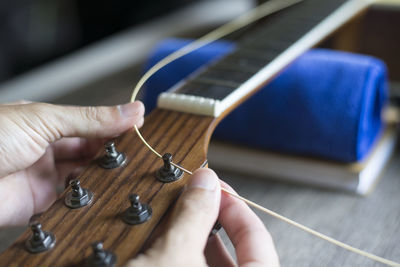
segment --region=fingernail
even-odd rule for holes
[[[191,188],[200,188],[211,191],[215,190],[218,181],[214,175],[205,175],[205,173],[199,173],[198,175],[194,175],[191,180],[187,187],[188,189]]]
[[[143,108],[143,104],[141,102],[137,101],[118,106],[121,116],[126,117],[131,117],[136,116],[141,113]]]

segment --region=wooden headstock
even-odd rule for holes
[[[189,177],[186,173],[180,180],[170,183],[163,183],[157,180],[155,175],[157,170],[163,166],[163,161],[151,153],[140,140],[134,131],[125,134],[116,140],[117,149],[125,153],[127,157],[125,166],[113,169],[102,169],[94,160],[90,165],[78,178],[83,188],[91,190],[94,195],[92,203],[79,209],[71,209],[65,205],[64,200],[71,188],[67,188],[56,202],[36,220],[42,224],[43,230],[53,233],[56,239],[56,244],[51,250],[36,254],[30,253],[26,250],[25,243],[33,233],[28,228],[17,241],[0,256],[1,265],[6,266],[80,266],[85,264],[85,260],[91,256],[92,252],[91,245],[97,241],[102,241],[105,249],[113,252],[117,259],[117,266],[121,266],[134,256],[140,251],[171,205],[178,197]],[[216,122],[215,118],[157,109],[146,117],[146,122],[141,130],[146,139],[161,153],[168,152],[172,154],[175,163],[181,164],[190,170],[195,170],[206,163],[206,155],[209,138]],[[122,214],[130,206],[129,197],[131,193],[139,194],[141,201],[150,205],[153,210],[151,220],[139,225],[129,225],[123,221]],[[98,157],[102,155],[105,151],[100,151]]]
[[[233,109],[268,82],[284,68],[305,51],[325,38],[352,18],[367,8],[371,1],[351,0],[333,0],[329,1],[307,0],[289,10],[285,15],[276,17],[242,42],[231,56],[225,59],[225,64],[210,66],[197,81],[193,78],[176,90],[165,94],[164,101],[159,101],[161,107],[190,112],[197,110],[198,114],[205,114],[217,116],[213,117],[156,109],[146,119],[146,123],[141,130],[147,141],[160,153],[172,153],[174,162],[192,171],[206,164],[207,147],[211,134],[217,123]],[[105,169],[98,166],[98,162],[94,161],[78,178],[83,188],[89,189],[94,195],[92,202],[88,205],[77,209],[71,209],[65,205],[64,200],[71,188],[67,188],[61,196],[38,220],[42,225],[43,230],[53,233],[56,239],[56,244],[51,250],[35,254],[30,253],[26,250],[25,243],[31,235],[31,230],[27,230],[15,243],[0,256],[0,263],[5,266],[82,266],[92,253],[91,245],[97,241],[103,241],[105,249],[114,253],[117,259],[117,265],[121,266],[140,252],[156,229],[172,204],[177,199],[189,177],[186,173],[180,180],[165,184],[156,179],[156,171],[163,166],[162,160],[152,154],[133,131],[125,134],[117,140],[117,149],[127,155],[126,166],[110,169]],[[129,195],[133,193],[138,194],[141,201],[150,205],[152,209],[151,219],[139,225],[129,225],[123,219],[123,214],[130,205]],[[234,70],[225,66],[237,65],[231,62],[245,61],[249,68],[243,70]],[[313,14],[316,18],[310,19],[303,14]],[[281,29],[285,29],[284,33],[289,32],[290,36],[283,35]],[[220,91],[212,95],[214,89]],[[261,66],[258,60],[263,60]],[[199,90],[200,87],[209,90]],[[191,83],[196,84],[190,88]],[[97,155],[102,156],[103,151]]]

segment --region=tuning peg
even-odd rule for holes
[[[172,160],[172,155],[169,153],[165,153],[162,158],[164,164],[161,168],[157,170],[156,174],[156,178],[160,181],[164,183],[167,183],[175,181],[181,178],[183,174],[182,170],[176,167],[171,164]]]
[[[115,145],[114,141],[110,141],[106,143],[105,148],[105,155],[97,160],[100,166],[106,169],[111,169],[119,167],[125,164],[126,160],[126,156],[124,153],[120,152],[117,151]]]
[[[90,190],[82,188],[79,180],[75,179],[75,180],[70,180],[71,190],[66,196],[64,201],[66,206],[71,207],[69,208],[75,209],[80,208],[87,205],[91,203],[93,198],[93,194]]]
[[[92,254],[88,259],[87,261],[87,265],[91,267],[112,267],[116,266],[116,258],[115,254],[109,251],[103,249],[103,243],[98,241],[92,244],[93,253]]]
[[[43,231],[42,228],[41,224],[37,222],[35,222],[30,225],[32,232],[32,234],[30,238],[26,241],[25,245],[27,250],[32,253],[38,253],[43,252],[49,250],[53,248],[56,242],[55,237],[51,232]]]
[[[141,204],[139,195],[135,194],[130,194],[129,197],[130,202],[131,206],[124,212],[123,216],[123,220],[128,224],[135,225],[143,223],[147,221],[151,218],[152,213],[152,209],[151,208],[148,204],[142,203]]]

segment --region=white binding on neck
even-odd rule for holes
[[[158,100],[158,107],[161,108],[202,115],[217,117],[227,109],[251,92],[272,78],[300,55],[315,45],[348,21],[354,16],[374,2],[373,0],[350,0],[342,5],[331,14],[277,57],[248,80],[241,85],[221,101],[209,98],[174,93],[181,83],[173,87],[170,90],[159,95]]]

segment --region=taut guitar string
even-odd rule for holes
[[[143,86],[147,80],[159,70],[175,60],[203,46],[221,38],[261,18],[302,1],[303,0],[271,0],[253,9],[234,20],[225,24],[202,37],[174,52],[164,58],[147,71],[138,82],[133,91],[131,99],[131,102],[135,101],[137,95],[139,91]],[[223,188],[220,188],[223,192],[243,201],[248,204],[248,205],[298,228],[310,234],[350,251],[389,266],[396,266],[400,267],[399,263],[383,258],[351,246],[316,231],[255,203],[235,193]],[[141,140],[156,156],[162,158],[162,155],[155,150],[145,139],[141,134],[136,125],[134,125],[134,129]],[[191,175],[194,173],[180,166],[175,163],[171,162],[172,165]]]

